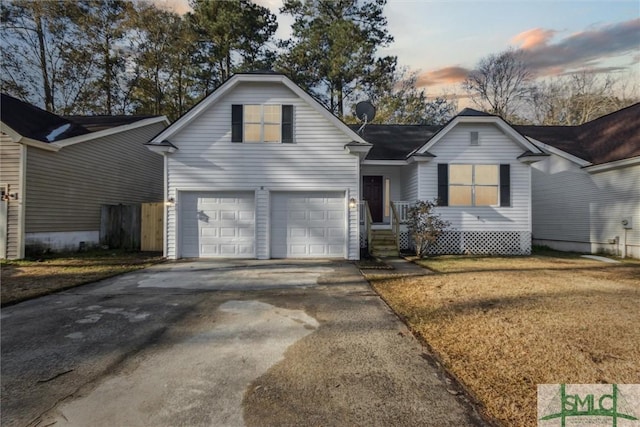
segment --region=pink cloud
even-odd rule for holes
[[[469,70],[465,68],[457,66],[452,66],[430,71],[424,72],[419,75],[416,84],[417,87],[423,87],[441,84],[450,84],[459,83],[465,80],[469,72]]]
[[[547,30],[539,28],[535,28],[520,33],[511,39],[512,43],[520,45],[520,48],[525,49],[535,48],[536,47],[546,45],[549,40],[553,37],[556,32],[555,30]]]

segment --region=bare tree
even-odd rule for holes
[[[579,125],[632,104],[638,101],[638,96],[633,90],[628,94],[628,87],[620,80],[608,75],[599,75],[593,72],[584,71],[554,78],[538,83],[532,93],[531,100],[535,123],[542,125]]]
[[[434,125],[444,124],[456,114],[457,108],[457,100],[444,93],[440,96],[429,98],[424,89],[417,88],[418,71],[410,71],[407,67],[402,67],[393,74],[389,85],[379,85],[366,93],[367,97],[377,106],[377,113],[373,123],[382,124],[411,124]],[[356,122],[355,115],[346,117],[347,122]]]
[[[474,70],[470,72],[468,76],[462,85],[476,105],[506,119],[514,114],[522,102],[529,95],[530,89],[529,84],[533,76],[523,60],[521,50],[509,49],[497,54],[492,54],[481,59]]]

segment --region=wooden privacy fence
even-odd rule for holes
[[[140,250],[140,205],[102,205],[101,210],[100,243],[107,246],[112,249]]]
[[[138,250],[145,251],[163,251],[163,203],[144,203],[129,205],[102,205],[101,210],[100,243],[112,249]]]
[[[164,203],[144,203],[141,207],[141,251],[155,251],[159,252],[163,251],[163,238],[164,234],[163,230],[164,216]]]

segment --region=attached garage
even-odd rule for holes
[[[255,192],[182,192],[180,198],[181,257],[226,257],[251,258],[255,257]]]
[[[271,258],[337,257],[344,258],[346,249],[346,219],[347,209],[344,192],[273,192],[271,196]]]

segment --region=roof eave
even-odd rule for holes
[[[518,161],[524,164],[528,164],[529,165],[544,160],[550,156],[549,154],[543,153],[536,153],[526,152],[516,158]]]
[[[432,161],[436,156],[430,153],[426,152],[422,153],[417,153],[411,154],[408,158],[408,163],[415,163],[413,162],[422,163],[426,163]]]
[[[158,154],[164,155],[171,154],[178,150],[178,148],[170,142],[166,140],[159,143],[148,143],[144,144],[149,150]]]
[[[124,132],[158,123],[164,122],[166,125],[170,124],[166,116],[159,116],[140,120],[132,123],[98,131],[61,140],[55,142],[55,144],[61,148],[83,142]]]
[[[582,168],[589,173],[597,173],[631,166],[640,165],[640,156],[637,156],[629,158],[600,164],[586,166]]]
[[[592,166],[592,163],[586,160],[580,158],[564,151],[535,139],[531,137],[527,137],[527,139],[537,146],[538,146],[543,150],[549,153],[553,154],[570,161],[582,167]]]
[[[20,134],[9,126],[2,122],[1,123],[1,132],[6,134],[11,138],[12,142],[17,143],[36,148],[42,149],[48,151],[55,152],[59,151],[61,147],[55,143],[47,143],[37,140],[30,138],[25,137]]]
[[[362,162],[365,159],[372,147],[372,144],[368,143],[362,143],[353,141],[344,145],[344,149],[350,154],[357,155]]]

